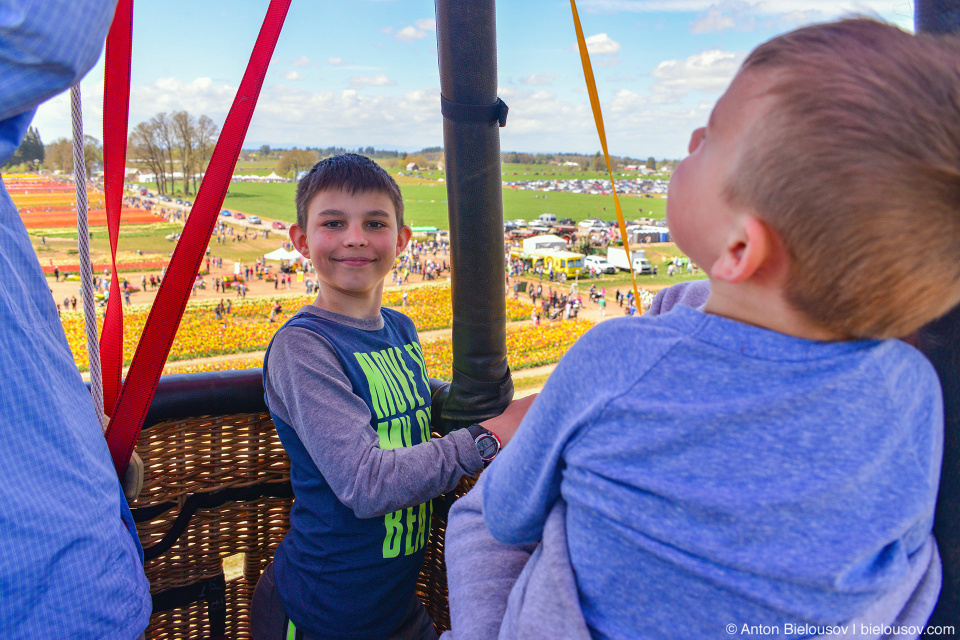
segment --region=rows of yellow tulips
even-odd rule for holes
[[[303,305],[313,300],[306,296],[284,296],[232,301],[232,311],[218,320],[215,314],[216,300],[188,304],[168,358],[168,362],[264,350],[277,329]],[[401,291],[385,292],[384,305],[396,308],[410,317],[420,332],[448,328],[452,325],[449,286],[431,286],[408,290],[407,305],[401,307]],[[62,317],[63,326],[78,368],[83,371],[88,369],[83,312],[65,312]],[[124,361],[128,364],[135,350],[149,311],[144,305],[124,308]],[[529,319],[531,308],[528,303],[507,298],[506,303],[507,320],[512,321]],[[534,345],[543,344],[541,351],[556,354],[558,346],[554,344],[526,338],[522,341]],[[277,299],[284,310],[277,322],[271,323],[268,318]],[[537,366],[539,357],[523,355],[524,359],[534,363],[525,366]],[[255,365],[234,363],[226,368],[236,369]],[[555,361],[560,356],[544,355],[540,360]],[[541,331],[545,336],[553,331],[543,327]],[[98,315],[98,328],[102,322],[102,315]],[[216,365],[211,363],[198,366],[204,367]],[[571,345],[575,337],[564,344]],[[443,368],[449,370],[449,363]]]
[[[511,369],[515,371],[557,362],[571,345],[592,326],[592,322],[580,320],[536,326],[529,324],[508,328],[507,335],[508,361]],[[449,336],[425,341],[422,346],[429,376],[450,381],[453,361],[452,340]],[[262,366],[262,357],[250,357],[225,361],[212,360],[205,362],[186,365],[168,365],[164,371],[168,374],[174,374],[254,368]]]

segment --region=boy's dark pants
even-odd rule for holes
[[[314,640],[298,629],[293,637],[288,638],[290,623],[276,589],[272,562],[264,571],[257,584],[251,606],[250,621],[253,640]],[[414,595],[411,602],[397,604],[409,608],[400,629],[384,640],[437,640],[438,637],[430,617],[418,599]]]

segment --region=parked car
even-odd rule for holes
[[[247,218],[249,224],[252,224],[257,225],[261,224],[261,220],[258,216],[254,215],[252,215]]]
[[[278,221],[274,221],[272,224],[272,228],[277,229],[283,230],[286,229],[286,225],[282,222]]]
[[[516,225],[517,228],[525,228],[527,225],[527,221],[524,219],[516,219],[509,221]]]
[[[570,218],[563,218],[559,220],[559,225],[574,225],[576,224],[574,220]]]
[[[225,209],[221,210],[220,215],[226,217],[231,217],[232,215],[231,211]]]
[[[579,222],[577,226],[582,229],[603,228],[605,224],[601,220],[593,218],[589,218]]]
[[[245,215],[243,213],[239,212],[235,212],[234,211],[233,216],[235,219],[244,219],[245,217]]]
[[[609,263],[604,257],[600,256],[591,255],[584,258],[584,269],[587,270],[592,267],[593,269],[597,270],[601,273],[606,273],[611,274],[617,271],[616,267]]]
[[[517,228],[517,225],[512,221],[505,221],[504,224],[504,233],[509,232]]]

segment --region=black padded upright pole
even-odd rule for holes
[[[934,528],[943,566],[943,584],[937,607],[930,621],[931,625],[952,625],[955,631],[960,629],[960,306],[920,331],[919,347],[934,365],[940,378],[944,396],[945,427],[944,440],[944,454]],[[917,32],[952,34],[960,37],[960,0],[915,0],[915,26]]]
[[[938,33],[957,33],[960,28],[960,0],[916,0],[915,9],[915,32]]]
[[[505,270],[499,126],[495,119],[477,122],[455,121],[445,115],[443,125],[451,244],[453,326],[453,360],[452,383],[442,411],[446,428],[461,426],[498,415],[512,399],[513,386],[506,354]],[[489,107],[497,102],[495,0],[436,0],[438,53],[442,97],[464,111]]]

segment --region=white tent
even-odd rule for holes
[[[566,241],[562,238],[555,235],[547,234],[524,239],[522,242],[523,252],[530,253],[540,250],[566,250],[567,246]]]
[[[283,248],[280,248],[265,255],[264,258],[270,260],[278,260],[282,261],[287,260],[296,260],[301,261],[304,259],[298,251],[288,251]]]

